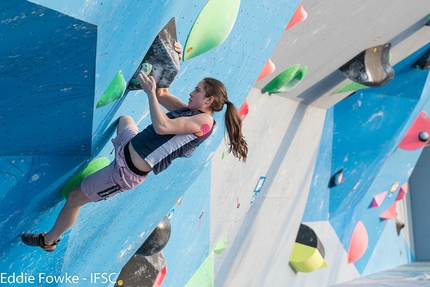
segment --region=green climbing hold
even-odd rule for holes
[[[148,63],[143,63],[140,65],[140,69],[132,76],[138,76],[138,72],[141,71],[142,71],[148,76],[152,69],[152,65]],[[135,85],[139,85],[139,83],[137,79],[136,78],[132,78],[131,82]]]
[[[335,94],[346,92],[350,92],[365,89],[370,88],[366,86],[352,81],[337,89],[335,92],[332,93]]]
[[[296,64],[282,72],[271,81],[263,88],[263,92],[267,92],[270,94],[283,93],[279,90],[289,83],[296,75],[299,71],[300,64]]]
[[[288,92],[288,91],[292,90],[297,87],[298,84],[301,83],[305,76],[307,71],[307,66],[305,66],[301,68],[286,85],[282,86],[278,91],[278,93]]]
[[[62,192],[62,196],[65,198],[69,197],[68,196],[70,191],[81,183],[83,179],[84,179],[90,175],[103,168],[109,165],[110,163],[109,159],[105,157],[103,157],[92,161],[84,168],[79,171],[66,185],[63,189]]]
[[[184,61],[202,54],[216,47],[225,41],[232,29],[236,20],[239,10],[240,4],[240,0],[209,0],[200,13],[194,24],[188,36],[184,50]]]
[[[96,107],[99,108],[104,106],[110,103],[111,102],[121,98],[125,91],[127,84],[124,78],[121,70],[120,70],[109,85],[104,93],[98,102]]]
[[[217,254],[221,254],[228,246],[227,237],[225,234],[217,244],[214,249],[214,252]]]

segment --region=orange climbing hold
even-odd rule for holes
[[[308,14],[304,9],[302,6],[302,3],[300,3],[296,10],[287,27],[286,27],[285,31],[297,24],[303,21],[307,18]]]
[[[380,215],[380,218],[385,220],[396,219],[396,202],[394,202],[385,212]]]
[[[364,225],[361,221],[359,221],[356,226],[352,235],[352,236],[348,252],[348,263],[352,263],[356,261],[362,257],[366,250],[368,245],[368,233]]]
[[[270,58],[267,61],[260,74],[256,81],[257,82],[262,79],[268,76],[274,72],[275,70],[275,66],[273,62],[272,62]]]

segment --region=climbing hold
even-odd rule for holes
[[[372,201],[371,205],[372,209],[374,207],[379,207],[381,205],[385,198],[388,192],[386,191],[384,192],[383,192],[375,196],[374,197]]]
[[[307,19],[308,13],[303,9],[302,4],[303,3],[300,3],[297,8],[294,14],[286,28],[285,31],[297,24]]]
[[[167,265],[165,265],[162,270],[158,273],[157,277],[152,287],[161,287],[164,280],[167,274]]]
[[[141,63],[139,68],[135,73],[132,78],[131,82],[135,85],[139,85],[137,78],[141,70],[143,72],[148,76],[152,70],[152,65],[148,63]]]
[[[419,140],[426,143],[429,139],[429,133],[425,131],[421,131],[423,132],[420,132],[418,136]]]
[[[329,185],[329,187],[332,187],[337,186],[345,180],[343,177],[343,173],[344,169],[342,168],[334,174],[331,179]]]
[[[400,189],[397,197],[396,200],[397,201],[404,199],[404,198],[406,195],[408,191],[408,182],[406,182],[406,183],[402,185]]]
[[[325,251],[323,246],[321,242],[314,231],[308,226],[301,223],[299,230],[289,261],[296,271],[301,272],[311,272],[321,268],[327,267],[328,265],[324,259],[325,255]]]
[[[397,218],[396,221],[396,230],[399,237],[401,231],[405,226],[405,224],[399,220]]]
[[[98,108],[102,107],[122,97],[126,89],[127,84],[124,78],[121,69],[115,76],[98,102],[96,106]]]
[[[183,195],[182,195],[175,204],[175,206],[180,205],[183,199]]]
[[[239,10],[240,4],[240,0],[209,0],[200,13],[193,25],[187,39],[185,46],[184,61],[202,54],[216,47],[225,41],[232,29],[236,20]]]
[[[396,200],[385,212],[380,215],[380,218],[384,220],[396,219]]]
[[[220,240],[215,247],[213,251],[217,254],[221,254],[228,246],[227,236],[225,234]]]
[[[290,91],[297,87],[303,80],[306,74],[307,70],[307,66],[305,66],[301,68],[286,85],[282,86],[278,91],[280,93],[282,93]]]
[[[410,67],[423,70],[429,69],[430,67],[430,49],[429,49]]]
[[[299,70],[300,65],[296,64],[282,72],[268,83],[263,89],[262,91],[263,93],[267,92],[270,94],[280,93],[279,90],[284,86],[288,84],[294,77]]]
[[[255,190],[254,188],[254,193],[259,193],[261,190],[263,186],[266,179],[266,176],[260,176],[260,178],[256,185]]]
[[[379,87],[385,85],[393,79],[394,75],[394,71],[389,62],[389,51],[392,44],[388,43],[386,44],[369,48],[363,51],[338,69],[346,76],[346,77],[355,82],[370,87]]]
[[[350,81],[350,82],[341,87],[334,92],[332,93],[335,94],[347,92],[350,92],[360,90],[370,88],[366,86],[352,81]]]
[[[362,257],[366,250],[368,245],[368,240],[369,240],[367,231],[364,225],[360,220],[356,225],[352,235],[350,245],[348,251],[348,263],[352,263],[356,261]]]
[[[260,74],[256,81],[257,82],[262,79],[268,76],[273,73],[275,69],[275,65],[274,64],[271,60],[270,57],[267,61]]]
[[[245,119],[249,112],[249,107],[248,100],[245,100],[238,112],[240,117],[242,121]]]
[[[166,260],[163,253],[159,252],[151,256],[145,256],[137,254],[134,254],[121,270],[118,276],[116,286],[124,286],[128,287],[135,286],[147,286],[160,287],[167,273],[167,269]]]
[[[136,252],[136,254],[144,256],[150,256],[161,251],[167,244],[170,238],[171,232],[171,228],[170,221],[166,215],[153,231],[141,246]]]
[[[105,157],[104,157],[91,161],[87,166],[82,169],[73,177],[70,180],[65,186],[62,191],[62,197],[67,198],[71,190],[80,184],[82,181],[84,179],[90,175],[103,168],[109,165],[110,163],[109,159]]]
[[[428,135],[430,131],[430,118],[425,111],[421,111],[403,138],[399,145],[400,148],[406,150],[415,150],[424,147],[428,141],[423,141]]]
[[[174,48],[174,43],[177,39],[176,32],[175,18],[172,18],[157,35],[133,76],[134,79],[141,70],[147,71],[151,64],[152,68],[149,75],[154,77],[158,88],[168,88],[179,71],[180,68],[179,63],[179,57]],[[132,80],[127,87],[130,90],[135,90],[142,89],[139,84]]]

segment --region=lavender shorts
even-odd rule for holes
[[[83,192],[91,201],[96,202],[115,195],[118,193],[135,188],[139,185],[146,179],[148,175],[142,176],[136,174],[130,170],[126,163],[124,155],[124,147],[139,131],[136,125],[128,125],[124,127],[112,141],[115,149],[115,159],[109,165],[84,179],[81,183],[81,188]]]

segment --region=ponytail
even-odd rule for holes
[[[242,132],[242,121],[234,104],[229,101],[227,95],[227,91],[223,83],[213,78],[204,78],[206,97],[213,97],[214,99],[211,106],[212,111],[218,112],[223,109],[224,104],[227,104],[227,107],[225,115],[225,124],[229,139],[228,143],[229,147],[228,153],[232,152],[234,156],[241,160],[245,162],[247,158],[248,149],[247,144],[243,137]]]
[[[247,143],[244,138],[242,134],[242,121],[234,104],[229,101],[226,101],[227,107],[225,115],[225,124],[227,131],[229,139],[229,148],[228,153],[232,152],[235,157],[244,162],[246,162],[248,150]]]

